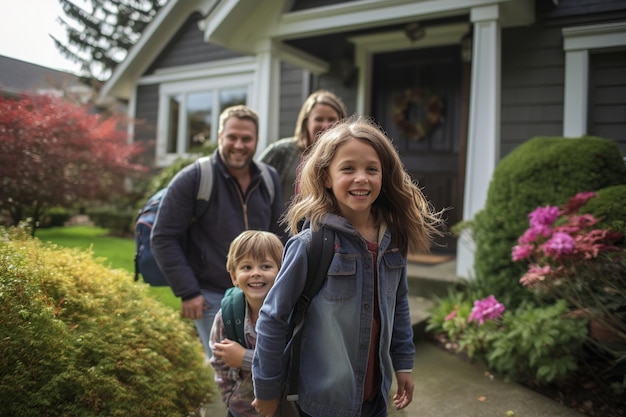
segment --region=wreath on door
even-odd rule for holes
[[[441,124],[444,120],[444,101],[440,96],[418,88],[406,90],[395,98],[395,103],[392,116],[394,124],[401,130],[404,135],[415,141],[419,141],[429,136],[435,128]],[[415,121],[409,119],[409,111],[412,106],[418,106],[423,107],[423,111],[418,112],[423,116]]]

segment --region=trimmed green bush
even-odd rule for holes
[[[69,220],[72,215],[71,211],[65,208],[61,207],[53,207],[45,212],[44,216],[40,221],[39,227],[44,228],[63,226],[65,222]]]
[[[6,416],[181,416],[195,413],[202,404],[213,400],[215,390],[212,371],[204,362],[203,349],[191,322],[181,319],[178,313],[154,300],[147,292],[147,285],[138,285],[127,272],[106,267],[88,251],[55,247],[30,238],[22,229],[0,229],[0,381],[0,410]]]
[[[134,221],[136,214],[131,210],[122,210],[112,207],[103,207],[101,208],[91,208],[86,211],[90,219],[98,226],[105,229],[108,229],[110,234],[114,236],[133,236],[134,230],[128,226]]]
[[[600,190],[607,187],[626,183],[626,168],[617,144],[611,140],[595,137],[585,137],[574,139],[558,137],[536,137],[522,144],[501,160],[495,170],[489,189],[485,208],[476,215],[472,224],[472,231],[476,246],[474,267],[477,286],[483,291],[483,295],[493,294],[511,309],[532,297],[529,293],[518,281],[525,271],[527,266],[511,261],[511,250],[528,225],[527,215],[538,206],[559,205],[578,192]]]
[[[608,228],[622,233],[626,236],[626,184],[609,187],[599,190],[597,198],[590,199],[580,211],[582,213],[590,213],[600,220],[596,227],[600,229]],[[622,241],[622,246],[626,246],[626,241]]]

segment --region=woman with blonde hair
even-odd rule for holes
[[[315,141],[318,135],[348,115],[344,104],[340,98],[328,90],[317,90],[308,96],[300,109],[293,137],[281,139],[271,144],[262,154],[259,159],[275,168],[279,174],[285,206],[289,204],[296,191],[297,184],[298,168],[305,153]]]

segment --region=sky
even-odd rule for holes
[[[79,72],[80,66],[63,57],[48,34],[53,34],[58,39],[62,41],[66,39],[64,30],[56,21],[57,17],[63,14],[58,0],[0,0],[0,15],[2,19],[0,26],[0,55],[28,62],[50,68],[75,73]]]

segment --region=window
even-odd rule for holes
[[[202,146],[209,143],[217,143],[217,135],[219,116],[222,110],[230,106],[241,104],[250,104],[250,89],[252,85],[252,76],[244,73],[203,78],[186,81],[163,82],[160,86],[159,97],[159,112],[156,154],[156,164],[161,167],[170,165],[177,157],[185,157],[200,153]]]
[[[589,84],[589,56],[591,52],[600,51],[609,51],[622,50],[626,44],[626,23],[622,22],[611,23],[589,26],[572,27],[563,29],[563,48],[565,52],[565,86],[563,135],[567,137],[578,137],[589,133],[587,124]]]

